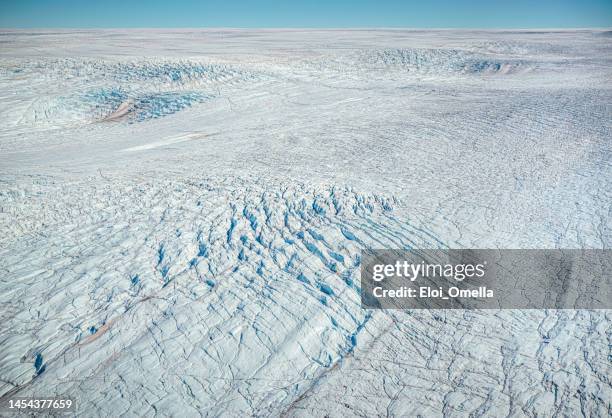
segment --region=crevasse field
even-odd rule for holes
[[[238,31],[2,31],[0,37],[0,396],[72,396],[80,416],[472,416],[609,416],[612,402],[611,312],[606,310],[370,311],[360,307],[359,265],[361,248],[610,248],[612,241],[612,33],[608,31]]]

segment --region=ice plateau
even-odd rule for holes
[[[70,396],[77,400],[78,416],[428,416],[460,417],[503,416],[610,416],[612,397],[611,312],[606,310],[454,310],[374,311],[361,308],[359,290],[360,250],[368,248],[609,248],[612,241],[612,39],[607,31],[212,30],[1,31],[0,40],[0,396]]]

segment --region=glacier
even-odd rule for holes
[[[360,302],[360,249],[368,248],[609,248],[612,241],[612,33],[604,30],[527,31],[311,30],[182,30],[0,31],[0,75],[0,396],[73,396],[80,416],[474,416],[610,416],[612,399],[611,314],[609,310],[364,310]]]

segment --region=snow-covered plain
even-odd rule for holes
[[[612,397],[611,312],[582,310],[424,311],[365,311],[359,305],[359,257],[361,248],[610,248],[612,219],[612,32],[600,31],[237,31],[110,31],[0,32],[0,396],[61,395],[76,397],[81,416],[419,416],[610,416]]]

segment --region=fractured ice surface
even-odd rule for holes
[[[220,416],[468,416],[608,416],[611,402],[610,311],[364,311],[359,304],[360,248],[610,248],[612,45],[605,32],[253,31],[222,31],[3,32],[0,53],[0,336],[0,389],[2,396],[65,395],[76,397],[83,416],[153,415]]]

